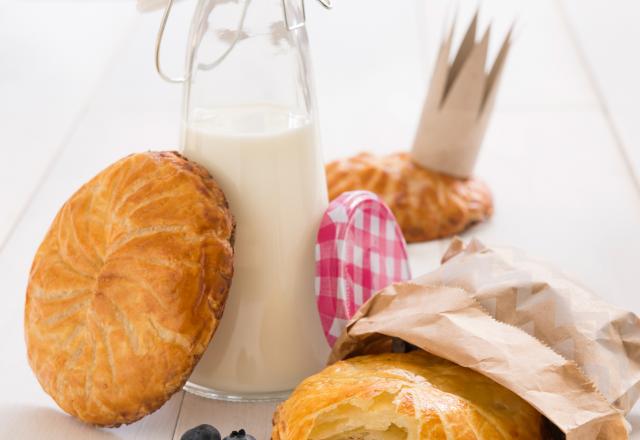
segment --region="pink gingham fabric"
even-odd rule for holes
[[[351,191],[343,194],[332,202],[323,217],[318,233],[315,251],[316,263],[315,289],[318,308],[326,337],[331,347],[349,320],[363,303],[367,301],[374,293],[394,282],[411,279],[405,240],[392,212],[376,194],[366,191]]]

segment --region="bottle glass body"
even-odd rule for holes
[[[186,388],[190,391],[210,397],[251,400],[282,397],[302,379],[320,369],[326,360],[329,348],[323,336],[314,296],[314,247],[317,228],[328,203],[322,156],[318,141],[315,106],[309,67],[307,34],[303,26],[291,31],[286,25],[284,6],[290,22],[302,20],[300,4],[275,0],[199,0],[190,32],[187,60],[188,79],[185,87],[182,132],[183,154],[207,168],[224,191],[236,221],[234,275],[223,318],[206,352],[195,369]]]

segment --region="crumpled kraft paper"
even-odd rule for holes
[[[429,352],[484,374],[524,398],[565,433],[567,439],[628,439],[623,416],[637,399],[640,380],[640,322],[635,314],[617,309],[596,298],[584,288],[550,267],[510,250],[489,249],[474,240],[466,248],[456,239],[445,256],[443,265],[433,272],[409,282],[392,285],[375,295],[358,311],[334,346],[330,362],[373,351],[390,350],[391,338],[399,338]]]
[[[476,13],[467,30],[453,61],[449,61],[451,56],[455,21],[441,43],[428,91],[417,130],[411,154],[414,161],[423,167],[461,178],[469,178],[472,174],[495,103],[498,86],[511,45],[511,30],[506,36],[501,44],[497,55],[490,68],[489,72],[485,72],[491,25],[487,28],[480,40],[476,41],[478,30],[478,14]]]

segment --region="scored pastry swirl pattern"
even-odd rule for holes
[[[384,156],[377,156],[365,152],[349,158],[330,162],[326,167],[329,197],[332,201],[345,191],[360,190],[367,190],[378,194],[393,212],[404,234],[406,241],[410,243],[437,239],[460,233],[473,224],[487,219],[493,214],[493,204],[490,190],[483,182],[474,178],[462,179],[450,176],[421,167],[411,160],[409,153],[395,153]]]
[[[157,409],[175,392],[182,387],[211,339],[222,314],[233,271],[232,246],[234,223],[223,194],[205,169],[175,153],[159,152],[131,155],[113,164],[86,184],[65,203],[54,220],[34,259],[30,275],[25,308],[25,333],[30,364],[42,386],[65,411],[89,423],[108,427],[132,422]]]

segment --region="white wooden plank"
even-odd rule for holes
[[[633,0],[619,0],[604,7],[602,3],[595,0],[561,0],[566,18],[576,38],[577,43],[592,73],[595,84],[601,94],[602,104],[608,113],[619,136],[623,148],[635,173],[638,184],[640,185],[640,132],[638,104],[640,100],[640,87],[638,83],[640,76],[640,61],[637,55],[637,44],[640,39],[640,3]]]
[[[182,402],[183,392],[181,391],[175,395],[159,410],[136,423],[115,429],[100,429],[84,424],[49,405],[29,404],[6,404],[0,405],[0,438],[5,439],[13,438],[63,440],[74,439],[90,440],[111,439],[169,439],[175,427],[176,415]]]
[[[312,3],[308,8],[310,17],[308,25],[313,63],[315,69],[320,122],[326,159],[332,159],[363,150],[382,152],[406,148],[412,140],[424,90],[426,55],[424,46],[425,30],[418,27],[416,1],[394,2],[392,7],[386,2],[379,0],[352,0],[336,3],[333,10],[327,11]]]
[[[52,2],[9,2],[0,5],[0,137],[3,159],[0,163],[0,202],[3,208],[0,217],[0,248],[39,183],[49,164],[66,140],[75,120],[93,91],[114,50],[129,30],[136,13],[132,5],[122,3]]]
[[[450,240],[448,239],[444,239],[423,243],[416,243],[408,246],[408,252],[412,277],[418,277],[433,270],[439,266],[441,259],[449,244]]]
[[[42,391],[27,365],[22,334],[22,320],[25,285],[33,254],[54,215],[64,201],[84,182],[101,169],[118,158],[135,151],[161,147],[176,148],[180,101],[180,88],[164,84],[156,77],[152,59],[157,16],[135,17],[129,41],[111,61],[94,94],[46,175],[40,189],[27,206],[22,219],[9,237],[4,248],[0,252],[0,277],[7,292],[11,292],[4,304],[0,324],[0,352],[12,354],[0,357],[0,370],[9,374],[0,375],[0,387],[4,390],[0,397],[0,424],[12,420],[18,420],[11,427],[11,434],[48,432],[47,438],[84,439],[90,433],[98,438],[171,438],[181,400],[181,393],[157,413],[132,426],[109,430],[87,430],[84,426],[61,415],[53,401]],[[48,421],[27,426],[18,422],[40,414]],[[50,422],[56,422],[57,429],[46,429]],[[46,111],[56,111],[54,105]]]
[[[497,114],[486,141],[486,150],[479,164],[478,171],[488,182],[494,192],[497,209],[492,220],[464,236],[475,235],[489,243],[519,247],[561,267],[611,302],[640,312],[640,298],[632,293],[637,283],[635,265],[640,259],[640,206],[634,186],[622,157],[618,153],[606,121],[598,111],[561,112]]]
[[[640,440],[640,409],[637,405],[626,417],[631,426],[631,431],[630,440]]]
[[[431,62],[438,48],[446,15],[459,7],[458,38],[478,5],[476,0],[462,0],[455,6],[445,0],[406,1],[390,3],[382,0],[351,0],[347,2],[336,2],[334,9],[328,12],[312,4],[309,8],[309,31],[316,77],[322,136],[327,160],[347,155],[354,151],[368,150],[381,153],[410,148],[432,67]],[[535,1],[484,0],[481,9],[481,22],[484,27],[491,21],[495,38],[491,47],[494,53],[500,36],[504,35],[514,20],[518,20],[516,39],[502,81],[496,111],[529,111],[597,109],[598,104],[586,76],[580,72],[580,62],[552,0]]]

